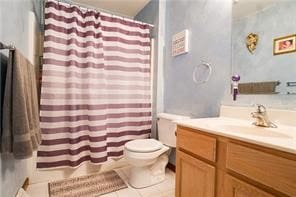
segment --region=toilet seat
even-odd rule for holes
[[[163,148],[163,144],[160,142],[154,139],[136,139],[138,140],[133,140],[125,144],[125,147],[128,151],[140,153],[148,153],[157,151]]]
[[[161,155],[162,154],[166,152],[170,149],[168,146],[162,145],[161,149],[155,151],[149,152],[137,152],[128,150],[125,146],[124,151],[124,156],[130,160],[146,160],[155,159]]]

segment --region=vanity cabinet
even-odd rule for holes
[[[229,138],[181,126],[178,126],[177,133],[176,178],[176,197],[260,197],[283,196],[296,196],[296,155],[289,153]]]

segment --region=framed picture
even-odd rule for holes
[[[291,35],[287,36],[274,39],[274,44],[273,51],[274,55],[278,55],[287,53],[296,52],[296,35]]]

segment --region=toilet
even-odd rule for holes
[[[157,123],[158,127],[158,131],[159,141],[155,139],[141,139],[133,140],[125,144],[124,155],[128,163],[132,166],[130,172],[128,179],[130,185],[135,188],[142,188],[151,186],[161,182],[165,179],[165,168],[168,162],[169,153],[171,148],[176,148],[176,138],[175,134],[176,130],[176,125],[173,121],[184,119],[189,119],[189,116],[183,116],[172,114],[165,113],[161,113],[157,115],[158,119]]]

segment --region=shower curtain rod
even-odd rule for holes
[[[104,12],[102,13],[106,14],[120,18],[122,18],[124,20],[130,21],[145,25],[148,25],[153,28],[154,26],[153,24],[145,23],[141,21],[134,20],[134,19],[129,17],[125,15],[126,16],[120,16],[116,14],[115,14],[111,11],[104,9],[100,8],[96,8],[96,7],[83,4],[76,2],[74,2],[70,0],[55,0],[59,2],[68,4],[80,7],[80,8],[88,10],[92,10],[100,12]]]

